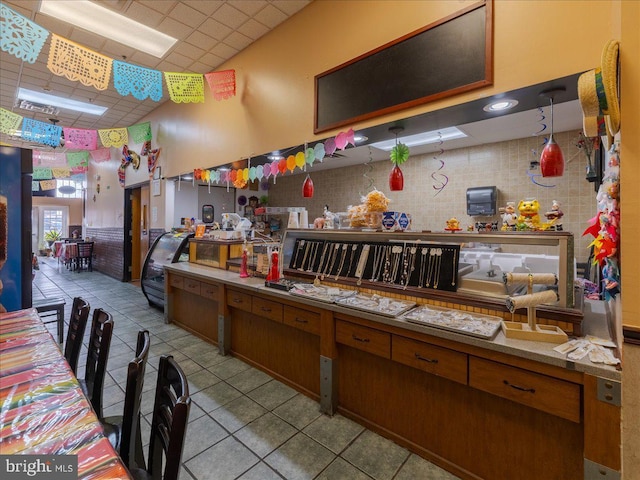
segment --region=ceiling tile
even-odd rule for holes
[[[65,22],[63,22],[47,15],[40,14],[38,13],[35,18],[35,22],[42,27],[58,35],[66,38],[70,37],[73,26]]]
[[[174,64],[178,66],[178,70],[172,70],[175,71],[182,71],[186,70],[186,67],[192,63],[194,59],[184,55],[176,52],[172,52],[172,53],[166,56],[166,62]]]
[[[252,43],[252,39],[236,31],[231,34],[224,39],[224,44],[228,45],[239,51],[243,50],[245,48]]]
[[[189,43],[180,43],[174,50],[171,55],[167,57],[167,60],[174,62],[173,55],[179,55],[190,60],[190,64],[193,60],[197,60],[203,56],[207,51]]]
[[[127,63],[128,62],[149,68],[157,69],[158,64],[161,63],[161,60],[153,56],[140,51],[136,51],[131,57],[127,59]]]
[[[256,40],[268,32],[270,31],[265,25],[251,18],[236,30],[244,35],[245,35],[253,40]]]
[[[168,14],[174,7],[178,2],[174,0],[138,0],[138,2],[148,7],[158,11],[164,14]]]
[[[287,15],[292,16],[310,3],[310,0],[273,0],[273,5],[287,14]]]
[[[177,21],[171,18],[166,17],[157,28],[159,31],[178,39],[183,39],[187,37],[193,30],[192,28],[185,24]]]
[[[195,31],[186,38],[186,42],[192,45],[198,46],[206,51],[212,48],[216,44],[217,40],[205,34],[200,31]]]
[[[154,27],[160,24],[165,15],[153,9],[148,7],[140,2],[132,2],[124,14],[131,19],[139,22],[150,27]]]
[[[283,12],[272,5],[269,5],[255,15],[255,19],[270,28],[274,28],[283,21],[287,18]]]
[[[214,47],[210,52],[214,54],[225,59],[228,59],[234,56],[239,51],[234,48],[223,43],[220,43]]]
[[[207,17],[202,13],[187,5],[183,3],[178,3],[172,11],[170,16],[177,21],[187,25],[195,29],[205,21]]]
[[[167,61],[168,60],[164,60],[159,66],[159,70],[163,72],[180,72],[183,70],[177,65],[172,63]],[[163,80],[164,82],[164,78],[163,76]]]
[[[73,28],[71,35],[68,39],[73,41],[84,47],[88,48],[97,52],[99,52],[106,42],[106,38],[80,28]]]
[[[183,2],[208,16],[212,15],[224,2],[221,0],[209,0],[205,1],[201,0],[187,0]]]
[[[206,65],[208,65],[213,69],[220,65],[220,64],[224,62],[224,58],[219,56],[212,53],[207,53],[201,57],[200,62]]]
[[[194,73],[199,73],[204,74],[213,71],[213,68],[208,65],[205,64],[198,61],[193,63],[189,66],[188,70]]]
[[[246,14],[235,8],[228,3],[224,3],[216,12],[216,16],[217,20],[233,29],[237,28],[249,19],[249,18]]]
[[[204,23],[198,30],[205,34],[210,36],[218,40],[222,40],[231,33],[233,29],[221,23],[215,19],[209,17]]]
[[[254,16],[256,13],[269,4],[266,0],[244,0],[242,1],[233,2],[233,6],[244,13],[249,16]]]

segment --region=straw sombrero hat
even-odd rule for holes
[[[605,47],[602,54],[602,63],[601,68],[596,68],[582,74],[578,80],[578,94],[583,114],[583,127],[585,136],[590,137],[607,135],[610,145],[615,134],[619,131],[620,123],[620,113],[618,95],[617,68],[618,64],[618,41],[611,40]]]

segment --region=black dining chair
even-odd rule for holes
[[[94,242],[77,242],[77,255],[75,258],[75,266],[77,273],[85,267],[88,271],[92,271],[92,263]]]
[[[100,308],[94,310],[89,340],[84,378],[78,380],[83,391],[89,400],[98,418],[102,418],[103,391],[104,379],[106,372],[109,352],[113,329],[113,318],[111,314]]]
[[[130,471],[134,479],[178,480],[179,471],[191,402],[188,385],[187,378],[183,371],[171,356],[164,355],[160,357],[152,421],[148,460],[146,468],[132,468]]]
[[[89,314],[90,307],[89,303],[80,297],[75,297],[73,301],[69,322],[69,326],[64,349],[64,356],[73,371],[74,375],[77,375],[77,368],[79,356],[82,345],[83,338]]]
[[[123,415],[100,418],[106,436],[114,448],[119,454],[126,467],[130,469],[140,465],[145,465],[140,424],[141,418],[140,409],[145,372],[150,346],[150,335],[148,330],[138,331],[135,357],[128,365]]]

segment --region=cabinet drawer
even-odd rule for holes
[[[439,376],[443,377],[467,385],[467,355],[463,353],[454,351],[449,349],[395,335],[392,335],[392,360],[424,371]]]
[[[336,320],[336,341],[343,344],[389,359],[391,351],[391,335],[385,332],[344,321]]]
[[[278,322],[282,322],[283,316],[283,305],[277,302],[268,300],[258,297],[252,297],[252,313]]]
[[[289,306],[284,306],[284,315],[283,322],[288,325],[297,328],[315,335],[320,335],[320,315],[321,314]]]
[[[580,422],[581,389],[579,385],[522,369],[471,356],[469,360],[469,385],[484,391],[578,423]]]
[[[218,300],[218,286],[209,283],[201,282],[201,286],[200,295],[206,298],[213,300]]]
[[[171,287],[173,287],[183,289],[184,287],[184,277],[172,274],[170,274],[169,277],[169,283]]]
[[[200,281],[189,278],[185,278],[184,281],[184,289],[189,292],[198,295],[200,295],[201,289],[201,283]]]
[[[226,299],[226,304],[234,308],[237,308],[244,311],[251,312],[251,301],[252,299],[250,295],[236,291],[231,290],[227,292]]]

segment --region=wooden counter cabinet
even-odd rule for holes
[[[167,272],[165,285],[167,302],[165,306],[165,318],[167,322],[175,324],[214,344],[218,344],[218,321],[219,297],[224,289],[223,285],[185,275]]]

